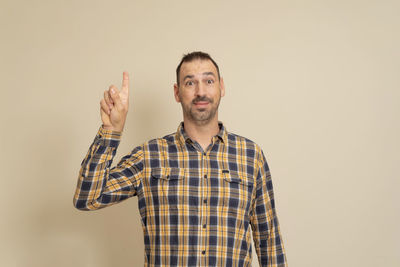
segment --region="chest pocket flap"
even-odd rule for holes
[[[221,173],[225,181],[232,183],[236,183],[241,184],[248,186],[252,186],[253,185],[253,181],[246,175],[236,171],[232,170],[221,170]]]
[[[176,168],[164,167],[161,167],[157,168],[152,168],[151,172],[151,176],[156,179],[169,180],[176,180],[185,178],[186,172],[184,168]]]

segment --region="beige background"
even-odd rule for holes
[[[0,8],[1,46],[1,185],[0,266],[143,266],[143,240],[136,197],[97,212],[81,212],[73,208],[72,200],[80,164],[100,125],[99,104],[103,92],[110,84],[121,85],[122,71],[127,70],[132,76],[131,104],[125,131],[114,164],[135,146],[151,138],[162,136],[175,131],[181,119],[181,108],[173,99],[175,69],[183,53],[198,50],[209,52],[219,64],[228,91],[220,106],[220,118],[229,130],[252,139],[262,146],[270,166],[275,189],[277,209],[289,265],[295,267],[371,266],[400,267],[399,151],[400,116],[400,30],[399,1],[316,1],[104,1],[30,1],[2,0]],[[259,265],[253,252],[253,266]]]

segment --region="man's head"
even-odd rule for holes
[[[208,54],[201,52],[194,52],[184,56],[177,68],[177,82],[174,86],[174,92],[176,101],[182,104],[184,118],[198,124],[206,124],[213,120],[217,120],[217,112],[221,97],[225,95],[225,90],[223,80],[220,76],[218,65],[216,63]]]
[[[196,60],[210,60],[214,65],[217,71],[218,77],[218,79],[220,79],[220,75],[219,68],[217,64],[211,57],[208,53],[206,53],[199,51],[195,51],[197,52],[192,52],[187,54],[183,56],[176,70],[176,80],[178,87],[180,84],[180,72],[182,64],[186,62],[190,62]]]

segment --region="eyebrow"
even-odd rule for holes
[[[201,74],[204,76],[210,75],[215,77],[215,74],[212,72],[205,72]],[[187,75],[183,78],[183,82],[184,81],[189,78],[189,79],[194,78],[194,75]]]
[[[190,80],[190,78],[194,78],[194,75],[187,75],[183,78],[183,82],[184,81],[189,78]]]

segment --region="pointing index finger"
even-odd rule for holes
[[[122,89],[124,90],[128,90],[129,88],[129,76],[128,72],[124,71],[123,74]]]

